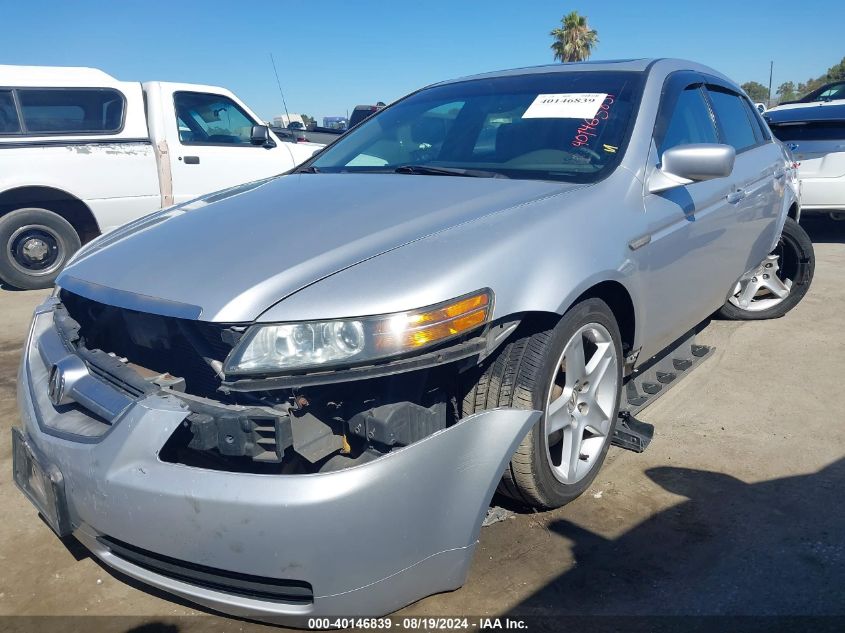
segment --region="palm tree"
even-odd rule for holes
[[[598,42],[597,31],[589,28],[586,16],[579,15],[577,11],[573,11],[561,19],[562,28],[553,29],[550,34],[555,39],[551,46],[555,61],[568,62],[586,61],[590,56],[593,48]]]

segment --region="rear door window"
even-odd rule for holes
[[[121,93],[112,89],[77,89],[51,88],[49,89],[17,89],[17,93],[26,132],[30,134],[94,134],[115,133],[121,130],[123,126],[125,99]]]
[[[8,91],[0,91],[0,135],[5,134],[19,134],[21,130],[12,92]]]
[[[739,95],[713,87],[708,90],[715,113],[723,135],[723,142],[732,145],[739,152],[752,147],[758,144],[757,136],[742,99]]]
[[[747,100],[743,98],[741,100],[745,108],[747,114],[752,123],[758,142],[763,143],[771,140],[771,135],[766,124],[760,115],[759,111]]]
[[[703,143],[718,143],[717,131],[709,108],[699,87],[693,86],[685,89],[679,95],[664,135],[660,148],[661,153],[670,148],[681,145]]]

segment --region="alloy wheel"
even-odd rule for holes
[[[568,341],[556,366],[551,382],[544,421],[544,434],[546,455],[553,474],[561,483],[574,484],[584,478],[598,461],[604,446],[608,442],[612,423],[611,417],[615,411],[618,385],[618,361],[615,345],[609,331],[599,323],[590,323],[580,328]]]

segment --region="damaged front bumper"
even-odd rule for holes
[[[314,616],[384,615],[432,593],[454,589],[463,584],[486,509],[509,458],[529,428],[540,418],[540,412],[502,409],[476,414],[421,440],[360,465],[333,472],[289,475],[218,471],[162,461],[158,453],[190,412],[185,402],[165,391],[130,397],[87,369],[63,344],[53,324],[50,301],[37,310],[20,368],[18,398],[24,432],[22,438],[43,469],[60,473],[66,523],[80,541],[108,565],[140,581],[216,610],[239,616],[295,624]],[[56,394],[63,391],[62,371],[77,371],[70,393]]]

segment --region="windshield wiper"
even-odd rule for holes
[[[320,171],[317,167],[311,166],[301,167],[294,170],[293,173],[320,173]]]
[[[428,165],[403,165],[394,169],[394,173],[426,175],[435,175],[492,178],[509,178],[503,174],[496,172],[484,170],[469,169],[446,167],[440,167]]]

